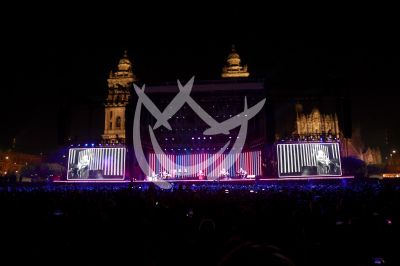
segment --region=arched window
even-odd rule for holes
[[[111,110],[110,113],[110,119],[112,119],[113,114]]]
[[[112,130],[112,122],[109,122],[109,130]]]
[[[120,129],[121,127],[121,117],[118,116],[116,119],[116,128]]]

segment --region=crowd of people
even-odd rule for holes
[[[198,184],[174,183],[172,189],[162,190],[152,183],[132,184],[54,184],[8,186],[4,183],[0,188],[0,204],[2,233],[1,240],[3,261],[21,262],[27,260],[32,263],[58,262],[86,264],[105,263],[139,265],[356,265],[400,265],[398,247],[400,215],[400,180],[352,180],[326,181],[275,182],[247,184],[224,184],[220,183]]]

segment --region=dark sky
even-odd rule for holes
[[[73,124],[81,134],[81,139],[101,133],[103,122],[101,105],[106,93],[106,79],[110,70],[114,69],[124,49],[128,49],[129,55],[133,61],[135,74],[145,83],[185,79],[195,74],[197,79],[217,79],[231,44],[235,44],[244,62],[248,64],[253,77],[266,78],[276,89],[306,91],[312,88],[323,91],[329,88],[344,89],[352,99],[355,125],[360,125],[365,142],[372,146],[383,145],[386,129],[392,146],[398,148],[400,141],[397,92],[400,86],[399,41],[390,34],[390,29],[383,24],[360,21],[355,17],[356,24],[337,23],[337,18],[322,25],[319,20],[311,20],[306,23],[298,23],[297,16],[289,20],[276,14],[270,9],[260,10],[250,5],[244,9],[236,6],[230,9],[220,8],[208,13],[208,7],[201,7],[195,15],[158,11],[127,14],[121,11],[111,18],[108,13],[95,14],[85,11],[61,14],[15,13],[14,21],[21,20],[22,26],[6,21],[1,50],[1,100],[0,109],[4,119],[0,126],[0,150],[8,148],[13,137],[17,137],[17,148],[33,152],[47,151],[57,148],[57,126],[60,108],[66,105],[72,107],[74,114],[87,113],[92,108],[92,121],[84,119]],[[91,124],[90,130],[84,127],[87,123]]]

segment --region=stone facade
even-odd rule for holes
[[[123,58],[119,60],[118,69],[115,73],[111,71],[108,80],[108,96],[105,103],[105,120],[104,133],[102,136],[103,141],[109,143],[124,143],[126,138],[125,127],[125,110],[130,98],[130,90],[134,81],[136,81],[136,78],[132,70],[132,64],[127,55],[126,50]]]

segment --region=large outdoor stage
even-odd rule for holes
[[[341,167],[340,146],[338,142],[301,142],[279,143],[275,144],[276,156],[266,159],[261,150],[243,151],[236,153],[228,153],[215,154],[208,152],[196,152],[183,151],[172,154],[160,154],[148,153],[146,158],[142,157],[142,161],[146,161],[144,165],[139,167],[137,161],[127,159],[128,150],[126,146],[112,147],[70,148],[69,153],[66,180],[58,182],[73,183],[116,183],[145,182],[202,183],[243,183],[300,180],[300,181],[317,180],[348,179],[353,177],[343,175]],[[266,175],[267,167],[275,164],[271,176]]]
[[[204,185],[211,184],[215,185],[216,184],[255,184],[288,183],[294,182],[297,183],[315,181],[337,181],[349,179],[354,179],[354,176],[342,176],[338,177],[326,176],[321,176],[317,177],[309,177],[293,178],[295,177],[287,178],[282,177],[278,178],[265,178],[267,177],[256,179],[242,179],[220,180],[181,180],[177,179],[173,180],[163,180],[164,182],[168,182],[172,184],[199,184]],[[114,184],[137,184],[135,185],[144,184],[150,184],[152,183],[157,184],[157,181],[139,180],[98,180],[94,179],[92,180],[59,180],[52,182],[58,184],[74,184]]]

